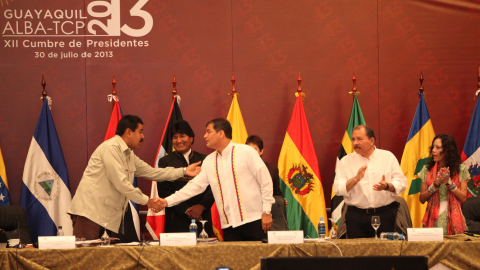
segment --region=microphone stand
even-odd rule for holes
[[[17,247],[18,249],[22,249],[26,247],[24,246],[26,245],[22,244],[20,234],[20,228],[19,224],[18,217],[16,217],[17,225],[17,229],[18,233],[19,243]]]

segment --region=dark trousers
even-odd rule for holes
[[[262,224],[261,219],[255,221],[244,224],[235,228],[230,227],[225,229],[223,229],[223,233],[224,241],[260,241],[267,238],[267,237],[262,228]]]
[[[378,235],[383,232],[395,232],[396,214],[400,203],[394,202],[391,204],[380,208],[372,209],[361,209],[354,206],[348,206],[347,212],[345,216],[345,220],[347,228],[347,238],[351,239],[356,238],[370,238],[375,237],[375,231],[372,226],[371,221],[373,216],[379,216],[380,218],[381,224],[377,231]]]

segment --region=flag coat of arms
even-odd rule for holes
[[[20,205],[25,209],[31,235],[33,243],[37,241],[38,236],[52,236],[56,235],[58,226],[62,226],[65,235],[73,235],[73,230],[71,218],[67,213],[71,200],[71,196],[67,169],[63,154],[50,110],[48,104],[48,100],[45,99],[28,152],[23,175],[23,181],[21,192]]]
[[[304,230],[304,235],[313,238],[318,238],[318,230],[317,225],[321,216],[327,224],[327,218],[323,188],[322,184],[316,155],[307,120],[302,102],[302,95],[298,95],[290,122],[289,123],[279,158],[278,165],[280,176],[280,187],[284,195],[288,202],[287,213],[287,218],[290,230]]]
[[[423,93],[419,93],[420,98],[411,127],[401,161],[401,168],[408,181],[407,188],[401,195],[406,201],[411,215],[413,227],[418,228],[422,227],[422,221],[426,208],[427,204],[421,204],[419,199],[421,184],[421,180],[418,174],[426,163],[428,162],[429,154],[429,149],[435,135],[432,124],[424,98]]]
[[[4,163],[3,156],[1,150],[0,151],[0,206],[5,205],[11,205],[11,202],[9,192],[8,183],[6,175],[6,171]]]
[[[337,157],[337,164],[344,157],[354,151],[352,145],[352,136],[353,128],[359,125],[366,125],[358,100],[357,93],[354,93],[354,100],[349,121],[345,132],[342,141]],[[344,204],[343,196],[339,196],[334,193],[332,188],[331,208],[332,210],[332,218],[334,222],[338,225],[340,223],[341,215],[342,208]]]
[[[172,103],[167,121],[160,143],[157,153],[155,161],[154,168],[158,168],[158,161],[164,156],[173,152],[172,134],[171,133],[173,127],[173,123],[179,120],[183,120],[181,112],[178,103],[178,96],[175,96]],[[164,232],[165,226],[165,209],[157,213],[149,209],[147,214],[146,227],[153,239],[158,240],[159,234]],[[157,185],[156,181],[152,181],[151,191],[150,198],[159,198],[158,194]]]
[[[477,99],[477,101],[472,118],[470,124],[469,129],[462,153],[461,157],[464,165],[468,168],[472,181],[468,181],[468,197],[477,197],[479,192],[480,184],[480,99]]]

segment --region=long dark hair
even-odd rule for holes
[[[435,137],[432,142],[430,149],[430,157],[427,163],[427,168],[428,170],[432,169],[435,165],[435,161],[433,159],[432,154],[432,150],[434,147],[434,140],[441,139],[445,162],[445,166],[448,167],[452,178],[459,174],[459,167],[461,163],[461,159],[459,151],[456,143],[454,139],[451,135],[445,134],[440,134]]]

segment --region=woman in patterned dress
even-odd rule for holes
[[[427,163],[422,169],[418,175],[422,181],[421,185],[420,200],[422,204],[428,201],[427,208],[422,223],[426,227],[435,227],[444,228],[444,235],[451,235],[463,233],[466,229],[465,220],[461,210],[461,204],[467,199],[467,183],[470,177],[467,167],[462,164],[458,148],[453,137],[445,134],[435,136],[430,149],[430,156]]]

